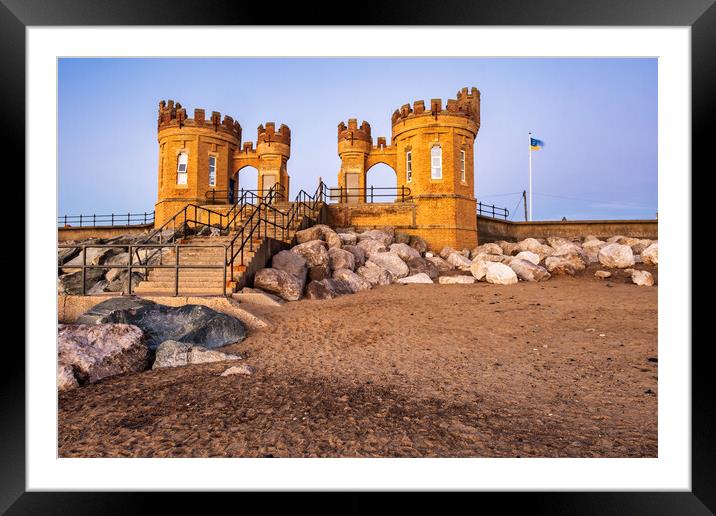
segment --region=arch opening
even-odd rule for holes
[[[233,200],[232,203],[237,201],[246,191],[250,191],[258,195],[259,186],[258,185],[259,172],[257,168],[251,165],[247,165],[240,168],[233,176],[230,181],[230,196]]]
[[[387,164],[379,162],[369,168],[366,172],[366,179],[365,183],[366,187],[366,202],[395,202],[398,184],[397,177],[397,172]]]

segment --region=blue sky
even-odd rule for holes
[[[292,130],[292,156],[288,163],[292,195],[302,188],[312,192],[320,175],[329,185],[336,185],[339,166],[336,144],[338,122],[352,118],[370,122],[374,139],[383,135],[390,139],[390,117],[395,108],[419,99],[454,98],[459,88],[476,86],[481,92],[481,128],[476,141],[476,195],[479,200],[508,208],[516,220],[523,220],[523,205],[514,210],[528,182],[528,131],[545,142],[545,148],[533,154],[533,214],[535,219],[653,218],[657,210],[657,59],[436,58],[286,59],[69,59],[59,60],[59,159],[58,210],[60,214],[120,213],[152,211],[157,193],[157,158],[156,124],[158,100],[171,99],[180,102],[191,116],[195,107],[230,115],[242,124],[244,141],[256,141],[256,126],[267,121],[287,124]],[[369,171],[368,185],[394,186],[395,174],[383,165]],[[239,178],[245,188],[255,185],[255,171],[245,169]]]

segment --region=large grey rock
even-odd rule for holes
[[[501,247],[495,243],[487,243],[476,247],[470,251],[470,257],[472,260],[476,256],[483,253],[485,254],[500,255],[504,254]]]
[[[472,284],[476,282],[476,278],[474,276],[458,275],[452,276],[441,276],[437,279],[439,284]]]
[[[519,244],[502,240],[495,242],[501,247],[503,255],[515,255],[520,252],[520,248]]]
[[[393,236],[394,240],[394,243],[398,243],[407,244],[409,245],[411,237],[411,236],[405,233],[396,230]]]
[[[340,247],[342,246],[341,238],[333,229],[326,225],[318,224],[303,230],[297,231],[295,235],[298,243],[300,244],[316,240],[321,240],[326,242],[329,248]]]
[[[594,238],[583,241],[582,247],[582,251],[586,258],[589,263],[598,263],[599,261],[598,256],[599,250],[607,244],[607,243],[601,240]]]
[[[324,265],[328,265],[329,261],[329,256],[324,242],[320,240],[312,240],[307,242],[301,243],[295,246],[291,250],[291,252],[301,255],[306,261],[308,267],[312,267]]]
[[[404,284],[433,284],[433,280],[425,273],[419,273],[414,275],[398,279],[395,283]]]
[[[338,232],[338,236],[340,237],[342,245],[344,246],[349,245],[355,245],[357,242],[357,234],[353,232]]]
[[[383,246],[387,248],[393,241],[393,237],[390,233],[383,230],[374,229],[372,230],[366,231],[357,235],[358,240],[359,244],[365,240],[368,239],[374,240],[380,242]]]
[[[384,253],[376,253],[369,256],[369,260],[389,271],[394,279],[402,278],[408,275],[409,271],[409,267],[407,265],[400,257],[393,253],[386,252]]]
[[[120,292],[129,293],[129,275],[127,269],[120,269],[115,277],[112,273],[117,269],[111,269],[108,273],[113,278],[105,288],[105,292]],[[143,273],[133,271],[132,276],[131,287],[133,291],[145,277]]]
[[[370,282],[360,275],[357,274],[351,270],[345,268],[341,269],[335,270],[333,274],[333,279],[344,283],[354,293],[364,290],[369,290],[372,286]]]
[[[545,268],[552,274],[558,274],[573,275],[577,272],[586,269],[586,264],[581,255],[576,253],[568,253],[560,255],[547,257],[545,261]]]
[[[639,239],[638,241],[630,245],[634,254],[640,254],[652,244],[652,241],[649,239]]]
[[[458,251],[449,246],[446,246],[441,249],[438,255],[445,260],[447,260],[450,255],[454,253],[458,253]]]
[[[600,263],[606,267],[615,268],[625,268],[633,266],[635,262],[633,251],[629,245],[615,243],[611,243],[604,246],[599,250],[598,257]]]
[[[186,305],[178,307],[171,307],[135,297],[116,297],[99,303],[78,318],[77,323],[85,324],[120,323],[136,325],[144,332],[148,346],[153,349],[166,339],[192,343],[209,348],[214,348],[240,342],[246,338],[247,333],[244,325],[240,320],[202,305]]]
[[[64,389],[95,382],[114,375],[142,371],[149,367],[149,350],[142,329],[128,324],[81,325],[58,325],[58,362],[59,366],[58,377],[59,388]]]
[[[292,275],[280,270],[271,268],[265,268],[257,271],[254,277],[254,286],[261,289],[275,294],[288,301],[295,301],[300,299],[303,289],[303,284],[299,279]]]
[[[658,242],[654,242],[645,249],[641,254],[641,258],[644,264],[653,265],[655,266],[658,265]]]
[[[364,266],[358,267],[356,273],[365,279],[373,286],[384,285],[388,285],[392,283],[394,279],[391,273],[384,268],[371,261],[367,261]]]
[[[426,258],[429,261],[437,268],[439,273],[443,273],[454,269],[454,267],[441,257],[437,256],[431,256]]]
[[[58,294],[71,295],[78,295],[82,294],[82,270],[62,275],[58,277]],[[85,287],[88,292],[95,284],[103,279],[104,271],[101,269],[86,269]]]
[[[640,286],[654,286],[654,280],[652,275],[650,272],[641,270],[634,270],[631,274],[631,278],[633,283]]]
[[[409,268],[409,275],[414,275],[420,273],[426,274],[433,280],[437,278],[439,274],[438,267],[430,260],[418,256],[410,259],[406,262]]]
[[[519,256],[514,258],[509,262],[509,267],[514,271],[520,280],[533,282],[536,281],[543,281],[549,279],[551,275],[545,268],[531,261],[523,259],[520,259]]]
[[[78,255],[80,251],[80,247],[76,247],[72,248],[58,248],[57,252],[58,258],[58,266],[62,265],[69,261]]]
[[[426,241],[421,237],[417,235],[411,235],[408,244],[414,249],[422,256],[427,252],[428,246]]]
[[[538,265],[540,261],[539,255],[530,251],[523,251],[518,253],[515,257],[517,259],[526,260],[536,265]]]
[[[539,255],[540,261],[544,260],[547,256],[551,256],[554,252],[554,249],[550,246],[542,243],[534,238],[528,238],[518,242],[518,247],[519,251],[529,251]]]
[[[470,270],[471,274],[477,281],[481,281],[485,279],[486,274],[487,270],[487,265],[488,261],[479,259],[474,259],[471,263]]]
[[[272,268],[285,272],[297,278],[301,283],[301,289],[305,284],[308,270],[306,259],[300,254],[285,250],[283,250],[274,255],[272,258],[271,264]]]
[[[471,260],[462,254],[457,252],[453,252],[447,257],[446,261],[455,268],[466,271],[470,271]]]
[[[402,260],[407,262],[412,258],[420,258],[420,253],[408,245],[403,243],[395,243],[390,245],[389,250],[391,252],[398,255]]]
[[[106,259],[118,253],[121,249],[107,248],[87,248],[85,251],[87,255],[85,265],[102,265]],[[81,267],[83,263],[83,252],[80,251],[76,256],[63,265],[63,269],[70,269],[65,272],[71,272],[78,267]]]
[[[156,357],[152,369],[190,365],[223,361],[240,360],[242,357],[232,354],[225,353],[189,343],[172,340],[168,340],[161,343],[156,350]]]
[[[515,284],[519,281],[516,274],[509,266],[496,262],[485,262],[486,272],[485,278],[488,283],[506,285]]]
[[[357,247],[364,251],[366,259],[370,259],[372,255],[380,253],[385,253],[387,250],[386,246],[379,241],[369,238],[365,238],[357,243]]]
[[[366,258],[366,254],[363,248],[353,245],[344,245],[343,248],[346,251],[350,252],[354,257],[354,262],[356,267],[359,267],[365,264]]]
[[[350,252],[343,249],[336,248],[332,248],[328,250],[329,258],[329,263],[330,269],[334,271],[342,269],[348,269],[352,271],[355,270],[356,265],[354,255]]]
[[[322,265],[320,266],[310,267],[308,275],[308,282],[315,281],[319,281],[331,277],[331,271],[329,265]]]
[[[306,287],[306,295],[308,299],[316,300],[331,299],[338,297],[342,295],[351,294],[352,290],[343,282],[329,278],[318,281],[313,281]]]

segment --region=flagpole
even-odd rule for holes
[[[529,162],[529,220],[532,221],[532,153],[531,136],[531,132],[529,132],[528,135]]]

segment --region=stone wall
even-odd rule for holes
[[[153,224],[145,225],[118,226],[78,227],[58,227],[58,241],[63,242],[73,240],[82,240],[92,238],[110,238],[125,235],[136,235],[147,234],[154,228]]]
[[[629,236],[639,238],[658,239],[658,223],[657,219],[637,220],[599,220],[511,222],[477,215],[477,221],[479,240],[480,244],[501,240],[518,241],[529,237],[536,238],[545,238],[551,236],[569,238],[591,235],[604,239],[617,235]]]

